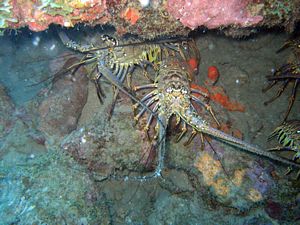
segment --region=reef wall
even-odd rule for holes
[[[135,0],[131,1],[123,0],[4,0],[0,2],[0,32],[9,29],[17,29],[26,26],[33,31],[39,31],[46,30],[50,24],[58,24],[65,27],[72,27],[79,23],[94,26],[100,24],[102,25],[107,24],[114,26],[120,35],[127,33],[138,34],[146,38],[152,38],[164,35],[172,36],[177,35],[185,35],[191,30],[201,27],[205,27],[209,29],[219,28],[226,31],[228,28],[227,34],[232,36],[245,35],[255,31],[251,28],[264,26],[271,27],[280,25],[285,27],[290,32],[295,29],[295,25],[299,19],[299,0],[193,0]],[[245,30],[245,32],[240,32],[240,30]]]

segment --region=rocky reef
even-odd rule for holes
[[[160,0],[138,1],[117,0],[109,1],[103,0],[99,1],[89,0],[69,0],[65,1],[57,0],[7,0],[0,2],[0,28],[2,32],[6,29],[17,29],[21,27],[28,26],[31,31],[41,31],[47,29],[50,24],[58,24],[65,27],[72,27],[79,23],[92,26],[108,24],[114,26],[120,35],[127,33],[138,34],[143,37],[149,39],[161,36],[187,35],[191,30],[201,27],[212,29],[218,28],[222,29],[226,28],[225,33],[231,36],[238,36],[247,35],[255,31],[254,27],[263,27],[284,26],[287,31],[291,32],[295,29],[295,25],[299,19],[298,1],[276,0],[268,0],[264,1],[256,0],[227,0],[223,1],[219,0],[199,0],[195,1],[187,0]]]
[[[162,176],[156,179],[142,180],[138,178],[155,170],[157,163],[157,153],[145,131],[146,118],[141,118],[139,123],[135,125],[131,99],[123,93],[119,93],[113,114],[109,116],[114,94],[112,86],[104,80],[101,84],[105,96],[100,104],[94,82],[89,75],[93,67],[89,65],[77,68],[72,66],[81,63],[84,58],[78,54],[63,47],[56,34],[49,32],[31,33],[14,36],[3,33],[0,52],[0,181],[0,224],[213,224],[298,224],[300,217],[300,183],[292,176],[284,175],[286,168],[272,161],[240,151],[225,144],[212,137],[198,135],[186,146],[189,135],[185,135],[180,142],[176,141],[180,128],[171,120],[167,130],[165,164]],[[130,33],[147,38],[168,35],[184,35],[199,27],[222,30],[228,35],[237,37],[253,33],[257,26],[284,26],[289,32],[293,31],[299,18],[299,13],[295,8],[297,1],[273,0],[211,0],[154,0],[150,1],[104,0],[5,0],[0,3],[0,26],[3,32],[27,26],[34,31],[46,30],[50,24],[58,24],[65,27],[72,27],[79,23],[94,25],[111,24],[119,35]],[[268,96],[261,92],[265,79],[264,75],[277,65],[284,63],[290,49],[279,54],[273,54],[287,38],[286,34],[276,34],[258,35],[242,41],[222,37],[209,32],[196,38],[196,44],[202,56],[201,62],[188,61],[197,69],[194,88],[210,95],[212,107],[221,123],[220,130],[251,143],[257,143],[266,149],[270,144],[265,141],[286,108],[287,93],[283,93],[277,104],[264,107],[263,102]],[[76,40],[83,44],[95,44],[98,40],[95,33],[109,34],[108,30],[87,27],[66,33],[77,34]],[[131,74],[134,86],[149,81],[142,68],[137,67]],[[203,118],[211,123],[215,122],[204,108],[195,106]],[[299,119],[299,100],[291,113],[291,117]],[[31,88],[39,89],[34,97],[28,94]],[[150,137],[155,135],[155,126],[150,129]]]
[[[242,27],[247,27],[252,26],[257,24],[263,20],[263,16],[259,15],[252,15],[247,9],[247,7],[251,1],[248,0],[244,1],[237,0],[217,1],[218,0],[212,1],[207,0],[199,1],[187,1],[169,0],[168,3],[168,11],[185,26],[194,29],[200,26],[204,26],[210,29],[217,28],[221,26],[225,26],[232,25]]]

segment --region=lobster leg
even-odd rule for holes
[[[144,102],[153,97],[156,95],[157,95],[157,90],[153,90],[155,91],[152,91],[143,97],[143,98],[139,101]],[[136,109],[139,105],[137,102],[133,107]]]
[[[288,70],[289,66],[289,64],[285,64],[287,65],[284,65],[280,68],[275,71],[271,76],[267,76],[265,77],[269,80],[267,81],[272,81],[268,86],[262,89],[263,92],[265,92],[269,90],[271,88],[276,84],[277,84],[277,83],[281,77],[283,78],[286,76],[280,76],[283,74],[289,72],[284,70]]]
[[[95,79],[94,78],[94,83],[96,88],[96,92],[99,100],[102,105],[103,103],[102,95],[104,98],[105,96],[100,86],[99,79],[101,78],[99,77]]]
[[[158,155],[157,161],[157,165],[155,171],[149,175],[140,176],[132,177],[127,177],[124,179],[128,180],[128,179],[132,180],[145,181],[155,178],[160,177],[163,175],[161,173],[164,168],[165,153],[166,131],[167,124],[167,120],[163,115],[159,115],[157,119],[160,122],[158,123],[157,124],[157,128],[158,138],[156,146],[153,146],[158,148],[157,153],[158,151],[157,157]]]
[[[133,91],[138,91],[144,89],[157,88],[157,85],[153,83],[149,84],[138,86],[133,87]]]
[[[283,151],[283,150],[287,151],[291,151],[292,149],[289,147],[282,147],[278,146],[276,147],[267,149],[267,151]]]
[[[262,89],[262,92],[265,92],[272,88],[275,84],[276,86],[277,80],[272,80],[272,81],[269,85]]]
[[[291,41],[287,41],[283,44],[284,45],[280,47],[276,52],[276,54],[280,53],[281,52],[287,48],[290,47],[291,43]]]
[[[215,115],[213,111],[211,106],[208,104],[203,102],[198,98],[192,95],[190,96],[192,96],[192,100],[193,100],[197,103],[204,106],[206,109],[211,115],[217,124],[218,127],[220,127],[220,124]]]
[[[209,95],[206,93],[202,91],[192,88],[191,89],[192,94],[193,92],[199,94],[205,98],[209,98]]]
[[[109,117],[108,120],[110,120],[112,116],[115,105],[119,94],[119,89],[114,87],[114,91],[113,91],[114,93],[112,103],[110,107],[109,113]],[[121,66],[119,70],[117,76],[116,74],[117,79],[121,82],[119,83],[123,83],[124,80],[126,75],[127,75],[128,70],[128,66],[123,66],[125,67]]]
[[[185,122],[183,122],[183,125],[181,129],[181,132],[176,139],[176,142],[179,142],[184,135],[186,134],[187,130],[187,126]]]
[[[184,144],[184,146],[186,146],[190,144],[197,134],[198,133],[194,128],[192,132],[192,133],[189,138]]]
[[[287,79],[286,81],[284,81],[282,85],[277,92],[277,94],[269,100],[265,102],[264,101],[264,105],[267,105],[272,102],[276,99],[282,94],[286,87],[289,82]]]
[[[290,112],[292,107],[295,100],[296,92],[297,87],[300,81],[300,79],[296,79],[296,80],[293,87],[292,94],[289,99],[289,102],[288,109],[285,115],[284,120],[284,121],[288,119],[287,118]]]
[[[134,118],[135,121],[137,122],[140,118],[146,111],[149,107],[150,106],[159,99],[156,99],[158,98],[153,97],[151,98],[150,98],[148,102],[145,104],[145,108],[144,106],[140,111]]]
[[[161,172],[164,168],[165,150],[166,132],[167,123],[167,119],[164,116],[160,115],[159,114],[158,119],[161,123],[158,123],[158,144],[157,142],[158,148],[158,152],[157,157],[158,155],[158,160],[157,166],[155,170],[151,175],[144,176],[141,178],[145,180],[153,178],[161,177]]]
[[[138,103],[143,107],[151,114],[155,115],[153,111],[144,103],[142,102],[136,97],[120,83],[120,81],[116,79],[116,78],[108,68],[104,66],[102,62],[100,61],[98,61],[98,67],[99,73],[103,75],[111,84],[115,86],[134,101]],[[161,123],[159,119],[158,118],[158,123]]]
[[[144,128],[144,132],[145,130],[148,140],[148,141],[152,141],[150,140],[149,129],[151,124],[153,120],[154,116],[153,114],[150,114],[147,120],[146,126]],[[159,105],[159,103],[155,103],[157,104],[153,107],[153,112],[156,113],[158,109]]]

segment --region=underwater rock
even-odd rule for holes
[[[262,26],[272,27],[277,26],[285,26],[287,31],[291,32],[296,29],[296,25],[299,20],[299,1],[277,0],[256,1],[248,0],[199,0],[195,1],[187,0],[169,0],[135,1],[121,0],[113,1],[101,0],[97,1],[93,0],[86,0],[82,1],[74,0],[63,1],[35,0],[5,0],[0,3],[0,34],[5,30],[1,29],[16,29],[28,26],[31,31],[42,31],[48,29],[50,24],[57,24],[66,27],[73,27],[77,24],[91,25],[91,26],[108,24],[115,27],[118,34],[122,35],[127,33],[136,34],[148,39],[152,39],[161,36],[174,36],[187,35],[189,31],[203,25],[209,29],[229,27],[225,32],[228,35],[235,37],[246,36],[259,31],[255,29],[248,29],[249,27]]]
[[[13,103],[11,101],[10,97],[8,96],[4,87],[0,85],[0,140],[8,134],[11,130],[14,125],[15,122],[13,117],[14,109],[15,108]]]
[[[269,167],[265,168],[265,167],[257,163],[253,163],[253,166],[247,170],[247,174],[253,183],[253,188],[259,192],[262,196],[266,196],[270,190],[274,187],[275,183],[273,179],[272,178],[271,173],[274,169],[273,167]]]
[[[282,206],[277,202],[275,202],[271,200],[269,200],[266,205],[265,208],[265,210],[270,217],[274,219],[281,219],[283,211]]]
[[[39,125],[39,129],[47,135],[60,137],[68,134],[77,127],[77,122],[81,114],[81,112],[86,102],[88,93],[87,87],[88,81],[87,74],[86,70],[82,67],[81,67],[72,75],[63,74],[64,77],[57,79],[49,93],[48,97],[40,104],[39,109],[39,114],[40,118]],[[67,68],[71,65],[78,61],[74,58],[68,59],[63,68]]]
[[[61,144],[62,149],[66,152],[70,153],[75,160],[82,164],[86,165],[89,170],[104,175],[111,174],[115,169],[124,170],[129,169],[138,171],[137,167],[142,166],[141,157],[143,144],[140,135],[132,125],[130,118],[131,114],[124,113],[120,113],[116,110],[110,122],[102,111],[106,110],[102,107],[97,114],[93,115],[93,119],[82,127],[76,129],[72,133],[65,137]]]
[[[141,35],[149,39],[161,36],[187,35],[189,31],[186,27],[193,29],[203,25],[211,29],[231,25],[238,27],[247,27],[255,25],[264,18],[261,16],[257,16],[261,11],[254,10],[258,5],[262,5],[259,9],[264,5],[252,2],[253,8],[249,9],[248,4],[250,0],[231,0],[223,1],[217,0],[211,1],[205,0],[195,1],[175,0],[153,1],[149,2],[145,8],[140,1],[108,1],[104,0],[98,1],[91,0],[79,1],[47,1],[39,0],[35,1],[29,0],[28,1],[20,0],[11,1],[5,0],[0,6],[0,29],[3,28],[15,29],[27,26],[33,31],[42,31],[48,29],[50,24],[58,24],[65,27],[72,27],[78,23],[82,23],[94,26],[108,24],[114,26],[119,34],[131,33]],[[180,22],[175,20],[180,18]]]
[[[176,18],[180,20],[183,25],[193,29],[203,25],[210,29],[217,28],[221,26],[236,25],[243,27],[247,27],[252,26],[257,24],[264,19],[262,16],[251,15],[247,10],[247,6],[252,1],[246,0],[212,0],[214,1],[208,0],[191,1],[181,0],[169,0],[167,6],[168,12]]]
[[[271,165],[260,161],[239,156],[233,152],[228,151],[227,147],[211,139],[211,144],[210,145],[206,143],[204,151],[198,153],[198,155],[194,163],[195,168],[202,174],[203,179],[201,183],[209,188],[211,193],[215,196],[216,201],[241,211],[246,212],[256,204],[260,202],[264,202],[278,191],[279,186],[277,182],[273,179],[272,174],[275,168]],[[211,146],[213,147],[214,151],[212,151]]]
[[[0,182],[1,189],[0,202],[0,214],[1,220],[0,224],[60,224],[64,223],[69,224],[109,224],[109,219],[108,206],[104,197],[84,169],[68,156],[62,152],[52,149],[52,152],[43,155],[32,159],[24,164],[23,162],[21,168],[15,164],[11,164],[7,167],[0,167],[0,173],[1,177]]]

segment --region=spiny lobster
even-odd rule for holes
[[[278,138],[277,139],[282,146],[278,146],[273,148],[267,149],[270,151],[290,151],[295,152],[295,153],[292,160],[295,161],[299,159],[300,157],[300,121],[298,120],[289,120],[291,121],[286,121],[281,125],[276,128],[269,137],[268,140],[270,140],[274,138]],[[299,178],[300,174],[300,169],[297,174],[297,178]],[[287,173],[291,172],[291,170],[290,166]]]
[[[102,36],[102,40],[105,44],[104,48],[91,45],[82,46],[72,41],[61,31],[59,35],[65,45],[70,48],[85,54],[81,62],[73,65],[70,69],[74,68],[83,64],[92,63],[93,67],[91,74],[97,89],[97,93],[100,100],[102,95],[99,82],[102,76],[106,78],[108,82],[117,88],[114,95],[114,102],[119,89],[136,102],[135,108],[140,110],[134,119],[139,120],[147,110],[149,114],[145,130],[147,130],[155,118],[158,141],[158,164],[154,172],[150,175],[133,178],[142,180],[160,177],[164,166],[166,131],[170,118],[175,115],[178,123],[183,123],[181,138],[186,131],[187,124],[193,128],[193,136],[197,133],[204,133],[220,139],[232,145],[250,152],[293,166],[300,168],[300,165],[280,157],[264,151],[239,139],[233,137],[217,129],[210,127],[208,123],[202,118],[198,114],[194,108],[192,101],[203,106],[208,110],[218,124],[210,105],[206,102],[207,94],[191,87],[191,81],[193,77],[193,73],[187,61],[188,57],[194,54],[195,48],[189,43],[185,47],[186,40],[180,41],[172,41],[172,40],[149,44],[145,43],[138,43],[120,44],[115,39],[108,36]],[[138,86],[131,88],[131,82],[127,81],[129,89],[125,87],[124,82],[125,78],[130,79],[130,74],[136,66],[144,67],[148,65],[153,65],[157,70],[154,82],[149,84]],[[146,94],[142,99],[137,98],[132,91],[137,92],[146,89],[153,89],[150,93]]]
[[[275,53],[278,53],[289,47],[292,47],[294,55],[295,55],[295,59],[293,62],[289,62],[276,69],[271,76],[267,76],[268,81],[270,81],[269,85],[263,89],[263,93],[267,91],[275,85],[281,82],[282,83],[278,90],[276,95],[269,100],[265,102],[264,101],[264,105],[267,105],[272,102],[280,96],[290,82],[294,83],[291,96],[289,97],[289,101],[288,108],[286,112],[284,117],[284,121],[286,121],[290,112],[295,101],[297,89],[300,82],[300,58],[299,60],[300,54],[300,39],[293,39],[295,40],[290,40],[285,42],[285,44]]]
[[[120,40],[111,36],[105,35],[101,35],[100,39],[101,43],[96,46],[92,44],[82,45],[73,41],[63,32],[58,32],[59,36],[62,41],[67,47],[84,54],[84,56],[80,62],[67,69],[71,69],[84,64],[92,64],[92,68],[89,77],[94,83],[96,87],[99,100],[102,102],[102,97],[105,97],[100,85],[100,80],[103,75],[113,86],[117,87],[114,91],[114,95],[110,115],[111,116],[118,94],[119,90],[122,90],[124,86],[123,84],[125,79],[127,80],[127,87],[131,90],[131,74],[137,66],[144,69],[144,75],[150,80],[152,80],[146,71],[146,67],[150,65],[157,68],[162,59],[162,57],[169,54],[167,49],[178,52],[184,59],[185,55],[185,52],[191,51],[191,45],[195,45],[192,39],[185,38],[181,39],[170,39],[150,42],[140,41],[138,42],[132,39]],[[109,69],[110,73],[106,73]],[[128,94],[128,90],[124,90]]]
[[[280,82],[282,82],[281,86],[278,90],[277,94],[269,100],[263,103],[267,105],[272,102],[280,96],[283,92],[289,83],[292,82],[294,83],[292,93],[289,99],[288,109],[287,110],[284,117],[284,121],[287,119],[292,107],[295,100],[297,88],[300,82],[300,63],[288,63],[275,70],[275,71],[272,76],[267,76],[267,79],[272,82],[267,86],[267,87],[263,89],[263,92],[265,92],[275,85]]]
[[[115,91],[110,114],[111,115],[118,95],[119,89],[118,84],[123,84],[124,80],[127,79],[127,83],[130,88],[131,84],[131,74],[137,65],[145,69],[148,65],[152,65],[159,61],[161,56],[161,50],[160,46],[155,44],[151,45],[142,44],[134,48],[135,45],[129,42],[121,44],[116,38],[106,35],[101,35],[100,39],[101,43],[96,46],[93,44],[79,44],[72,40],[63,32],[58,32],[59,36],[65,46],[79,52],[83,53],[85,55],[79,63],[72,65],[72,68],[85,64],[92,64],[91,73],[87,76],[94,82],[97,92],[98,97],[101,103],[103,102],[103,97],[105,97],[100,85],[100,80],[103,75],[110,83],[118,87]],[[105,70],[110,70],[113,75],[109,77]]]
[[[158,133],[158,164],[153,174],[142,177],[139,179],[147,179],[161,176],[161,172],[164,167],[165,146],[166,128],[171,117],[175,115],[177,123],[183,123],[183,127],[188,125],[192,127],[195,133],[206,134],[219,139],[231,145],[255,154],[269,158],[279,162],[300,168],[300,164],[295,163],[265,151],[258,147],[247,143],[210,126],[196,111],[191,101],[193,101],[209,110],[211,109],[206,102],[199,98],[194,94],[204,94],[196,90],[191,88],[191,84],[189,78],[191,76],[189,66],[185,61],[179,60],[175,57],[170,57],[167,59],[162,61],[154,83],[139,86],[134,88],[135,91],[147,89],[153,89],[139,101],[144,104],[138,104],[134,106],[140,110],[136,117],[137,121],[144,114],[146,107],[150,107],[152,112],[147,119],[146,131],[153,120],[154,114],[158,119],[159,123],[156,124],[156,129]],[[183,133],[186,132],[184,128]]]

